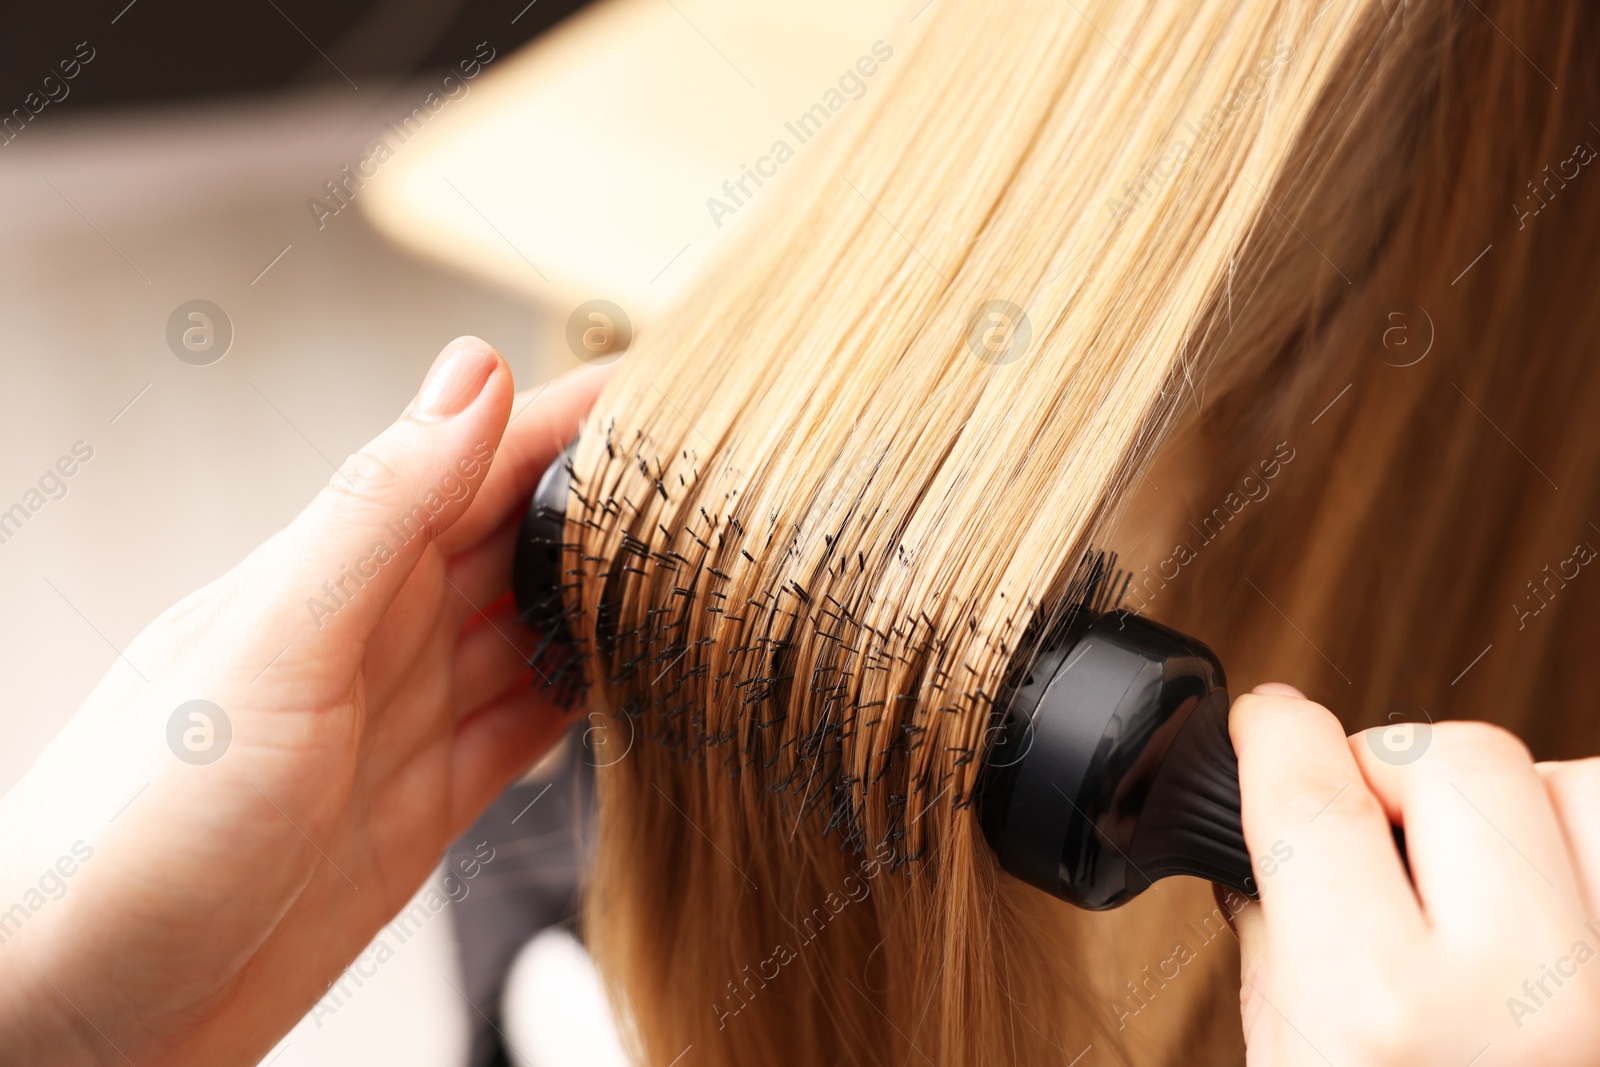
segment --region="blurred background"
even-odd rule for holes
[[[61,6],[12,6],[0,35],[0,301],[0,379],[8,417],[0,421],[0,510],[22,500],[61,455],[92,456],[0,542],[0,668],[0,791],[15,783],[134,634],[174,601],[223,572],[299,510],[344,459],[401,412],[440,346],[464,332],[482,335],[506,354],[523,389],[577,364],[566,323],[590,299],[613,301],[642,329],[727,238],[753,224],[708,213],[708,201],[783,135],[784,123],[816,104],[880,36],[898,44],[923,3],[669,0],[259,0],[221,6],[184,0],[115,0]],[[539,929],[571,921],[582,864],[588,764],[572,738],[446,856],[433,884],[453,900],[370,974],[351,976],[264,1061],[279,1065],[605,1062],[605,1041],[564,1061],[501,1009],[513,999],[556,1005],[583,1027],[606,1028],[575,941],[546,944],[547,967],[507,982],[512,958]]]
[[[534,302],[398,253],[358,212],[342,212],[319,231],[305,202],[363,150],[417,82],[436,80],[484,39],[508,53],[581,5],[573,0],[540,0],[513,22],[522,3],[338,0],[230,5],[120,0],[114,3],[12,6],[0,37],[0,108],[11,114],[0,155],[3,382],[9,415],[0,425],[0,495],[9,505],[79,440],[94,451],[67,488],[0,547],[0,596],[10,609],[0,621],[0,789],[14,783],[133,634],[168,604],[225,570],[302,506],[343,458],[399,414],[439,347],[459,333],[478,333],[502,348],[523,387],[577,362],[569,352],[534,346],[545,311]],[[290,1065],[464,1063],[475,1011],[444,980],[466,992],[451,913],[515,889],[489,863],[463,900],[427,922],[354,994],[305,1021],[268,1061]],[[167,322],[178,305],[201,298],[222,309],[233,335],[224,358],[204,367],[179,361],[167,342]]]

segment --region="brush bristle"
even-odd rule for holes
[[[620,691],[615,712],[657,743],[696,763],[717,759],[735,779],[752,772],[794,823],[811,813],[856,852],[886,842],[894,847],[897,865],[922,855],[929,841],[913,824],[941,798],[956,809],[970,805],[982,741],[947,714],[973,710],[998,714],[1040,648],[1119,605],[1131,581],[1110,551],[1086,551],[1054,604],[1005,601],[1011,615],[993,633],[980,626],[981,604],[961,604],[952,612],[913,611],[892,626],[872,622],[869,572],[917,565],[915,547],[898,540],[873,546],[850,541],[846,524],[820,534],[827,553],[811,583],[789,577],[780,587],[733,599],[729,591],[769,560],[801,552],[803,524],[737,515],[739,499],[731,492],[721,507],[703,504],[674,513],[668,506],[701,491],[702,459],[687,449],[663,461],[641,435],[626,447],[606,427],[605,448],[611,464],[623,464],[651,501],[628,499],[623,481],[602,478],[584,486],[568,459],[569,484],[559,543],[561,584],[529,609],[526,620],[547,636],[529,663],[558,702],[570,706],[583,700],[591,656],[604,663],[605,685]],[[1010,664],[1003,684],[990,689],[963,650],[974,640]],[[867,680],[911,668],[909,692],[883,692]],[[594,619],[579,619],[579,581],[599,591]],[[817,713],[801,732],[790,721],[791,702],[803,696]],[[579,539],[593,541],[585,531],[608,534],[610,559],[585,554]],[[867,840],[868,797],[877,795],[881,843]],[[813,639],[822,646],[807,655],[806,677],[796,678],[798,646]],[[932,740],[942,755],[931,763],[922,752]],[[693,622],[701,611],[716,617],[710,628]],[[642,594],[650,606],[623,613]],[[736,714],[717,713],[733,699]]]

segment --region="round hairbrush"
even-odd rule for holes
[[[1103,556],[1093,554],[1084,584],[1089,590],[1046,636],[1030,643],[1026,663],[1019,664],[989,731],[974,799],[986,838],[1007,873],[1082,908],[1107,909],[1127,901],[1163,876],[1199,876],[1254,896],[1255,888],[1241,826],[1237,761],[1227,731],[1228,700],[1222,665],[1201,642],[1110,605],[1115,584]],[[513,590],[525,620],[558,646],[572,641],[562,565],[566,505],[571,483],[571,444],[544,474],[525,514],[514,559]]]
[[[985,836],[1006,872],[1082,908],[1103,909],[1119,906],[1164,876],[1193,875],[1254,895],[1250,858],[1242,834],[1237,760],[1226,729],[1229,704],[1221,663],[1201,642],[1126,611],[1081,611],[1040,647],[994,723],[980,773],[977,803]]]

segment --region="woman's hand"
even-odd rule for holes
[[[60,736],[0,808],[0,910],[0,987],[0,1063],[253,1063],[289,1029],[421,884],[448,845],[571,721],[534,685],[524,657],[533,644],[506,600],[520,509],[598,391],[603,376],[587,369],[552,383],[512,420],[512,374],[499,354],[476,338],[461,338],[442,351],[418,397],[397,422],[350,460],[299,517],[231,571],[163,614],[132,642]]]
[[[1457,1067],[1590,1065],[1600,1062],[1600,760],[1535,764],[1519,740],[1495,726],[1468,722],[1437,723],[1398,750],[1381,729],[1347,738],[1335,717],[1287,686],[1263,686],[1235,702],[1230,723],[1240,765],[1244,830],[1253,854],[1290,855],[1269,874],[1259,870],[1260,900],[1236,915],[1243,960],[1242,1011],[1250,1065]],[[1391,822],[1404,828],[1410,878],[1392,839]]]

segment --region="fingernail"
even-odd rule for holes
[[[481,392],[499,361],[498,353],[483,340],[473,337],[462,337],[448,344],[435,360],[417,398],[415,413],[418,418],[434,420],[449,418],[464,410]]]
[[[1299,699],[1305,699],[1305,694],[1297,688],[1284,683],[1269,682],[1257,685],[1252,689],[1252,693],[1259,695],[1287,696]]]

